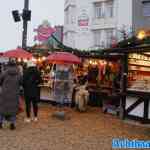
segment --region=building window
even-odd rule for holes
[[[143,16],[147,16],[145,17],[150,16],[150,0],[146,0],[142,2],[143,4]]]
[[[95,18],[103,18],[104,17],[103,10],[103,3],[101,2],[97,2],[99,3],[94,3],[94,8],[95,14]]]
[[[108,29],[105,31],[106,35],[106,47],[110,47],[111,46],[114,33],[114,30],[112,29]]]
[[[66,8],[65,11],[65,23],[68,24],[74,24],[75,22],[75,7],[74,6],[70,6]]]
[[[71,11],[70,9],[71,17],[71,24],[74,24],[75,22],[75,7],[70,7]]]
[[[67,45],[68,39],[68,34],[66,33],[64,33],[64,39],[63,43]]]
[[[102,30],[95,30],[94,32],[93,30],[94,36],[94,46],[97,47],[101,47],[101,36]]]
[[[66,9],[65,12],[65,24],[69,24],[69,9]]]
[[[108,18],[112,18],[114,14],[113,13],[114,8],[113,10],[114,7],[113,5],[114,3],[114,1],[113,0],[105,2],[105,16]]]
[[[114,0],[110,0],[105,2],[100,2],[94,3],[95,18],[98,18],[96,19],[101,18],[106,18],[104,17],[108,18],[112,18],[114,15]]]

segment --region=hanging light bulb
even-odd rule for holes
[[[140,30],[142,31],[138,31],[140,32],[138,33],[137,38],[141,40],[145,38],[146,36],[146,32],[144,30]]]
[[[21,58],[18,58],[18,62],[21,62]]]
[[[43,55],[42,60],[45,61],[46,59],[45,55],[44,57]]]
[[[33,56],[32,61],[35,62],[36,62],[36,60]]]
[[[27,59],[22,60],[25,62],[27,62]]]
[[[41,58],[38,58],[38,62],[41,62]]]

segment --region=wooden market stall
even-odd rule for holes
[[[150,77],[150,69],[149,71],[150,63],[150,56],[148,52],[150,51],[150,46],[148,45],[149,46],[133,47],[118,49],[112,49],[107,51],[103,51],[105,55],[106,54],[116,54],[116,55],[120,54],[122,55],[121,59],[122,69],[121,92],[120,115],[121,119],[128,118],[135,119],[140,121],[143,123],[150,123],[150,89],[149,85]]]
[[[120,88],[119,92],[115,96],[116,101],[118,100],[120,104],[119,109],[119,115],[121,119],[129,118],[138,120],[142,122],[143,123],[150,123],[150,88],[149,88],[150,71],[149,66],[150,68],[150,56],[148,52],[150,51],[150,45],[146,45],[148,46],[129,47],[123,48],[115,48],[104,50],[92,52],[93,51],[87,52],[83,52],[76,50],[74,50],[68,51],[75,54],[84,60],[87,59],[90,61],[90,59],[93,59],[93,63],[95,60],[100,61],[112,62],[112,60],[114,60],[121,65],[121,75]],[[114,97],[113,92],[107,92],[113,90],[112,84],[109,82],[105,83],[101,84],[100,88],[98,87],[94,89],[93,87],[89,89],[90,94],[91,93],[95,92],[99,96],[98,99],[104,98],[101,100],[107,99],[111,99]]]

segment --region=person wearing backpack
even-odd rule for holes
[[[32,62],[28,62],[27,67],[28,68],[24,71],[23,80],[24,95],[26,107],[26,114],[27,118],[25,118],[25,122],[29,123],[30,121],[31,123],[31,106],[33,107],[33,111],[34,115],[33,121],[37,121],[38,120],[37,116],[38,118],[38,102],[40,98],[39,97],[40,94],[39,85],[41,81],[40,73],[37,68],[36,66],[37,65]]]

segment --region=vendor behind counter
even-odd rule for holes
[[[87,79],[89,83],[93,83],[96,84],[97,83],[97,79],[99,71],[99,70],[97,66],[89,66],[88,69]]]

